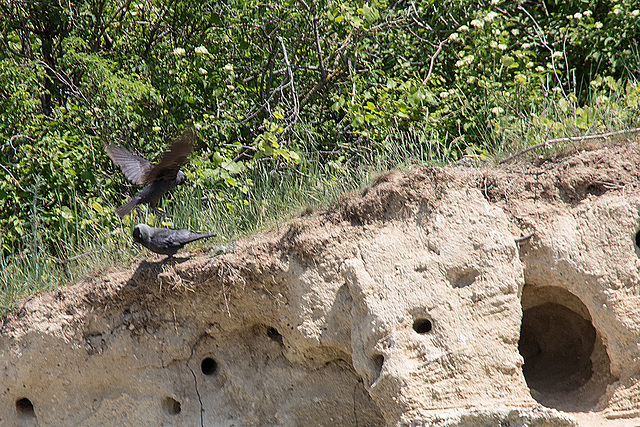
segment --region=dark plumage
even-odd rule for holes
[[[155,253],[169,255],[170,259],[180,249],[186,244],[200,239],[214,237],[216,233],[199,233],[184,229],[179,229],[157,228],[151,227],[145,224],[137,224],[133,230],[133,238],[134,242],[139,243]]]
[[[185,182],[186,176],[179,168],[190,161],[188,157],[194,147],[192,143],[194,136],[192,130],[188,130],[173,142],[169,150],[164,153],[159,163],[155,164],[142,157],[133,154],[123,147],[115,145],[105,145],[105,149],[110,158],[119,166],[128,180],[134,184],[145,185],[144,188],[123,205],[116,209],[116,213],[121,217],[126,216],[137,204],[147,203],[154,208],[162,196],[179,184]]]

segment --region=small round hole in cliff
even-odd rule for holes
[[[576,296],[561,288],[550,286],[541,287],[524,285],[522,298],[523,316],[519,344],[519,350],[524,359],[523,373],[533,398],[543,405],[557,409],[573,411],[587,411],[593,409],[606,389],[607,384],[613,381],[610,372],[609,359],[601,338],[594,326],[588,309]]]
[[[218,364],[217,363],[214,359],[210,357],[207,357],[202,360],[201,365],[201,370],[204,375],[212,375],[216,373],[217,371]]]
[[[19,417],[31,418],[35,418],[35,411],[32,402],[27,398],[21,398],[16,401],[16,409]]]
[[[176,415],[180,413],[181,411],[181,403],[172,397],[168,396],[162,402],[164,410],[169,414],[172,415]]]
[[[416,319],[413,324],[413,330],[419,334],[424,334],[429,333],[432,329],[432,323],[431,321],[427,319],[422,318],[420,319]]]

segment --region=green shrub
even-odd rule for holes
[[[361,168],[393,150],[397,141],[412,141],[422,158],[442,162],[467,156],[482,157],[563,136],[593,133],[637,125],[640,22],[637,4],[629,0],[549,2],[393,1],[337,1],[264,3],[259,1],[153,2],[118,3],[111,0],[59,2],[4,2],[0,8],[6,23],[0,34],[0,226],[3,254],[17,254],[36,243],[47,253],[61,257],[82,249],[87,229],[108,234],[127,226],[132,219],[121,222],[112,210],[134,191],[101,149],[104,142],[119,143],[151,159],[161,153],[172,136],[185,127],[196,127],[199,140],[191,164],[185,167],[192,189],[229,214],[250,203],[257,184],[256,171],[292,178],[309,175],[310,158],[322,165],[322,170],[339,181],[347,170]]]

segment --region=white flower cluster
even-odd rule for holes
[[[201,46],[196,47],[194,50],[196,54],[202,54],[204,55],[209,54],[207,48],[201,45]],[[182,56],[186,55],[186,50],[181,47],[177,47],[173,50],[173,54],[176,56]]]
[[[498,18],[498,14],[492,11],[491,11],[484,17],[484,21],[487,22],[492,22],[497,16]]]
[[[572,15],[568,15],[565,17],[569,20],[574,20],[578,21],[584,18],[584,17],[588,18],[592,17],[593,13],[591,10],[584,10],[586,11],[576,13]],[[616,5],[613,10],[613,13],[617,15],[623,11],[622,10],[619,5]],[[598,21],[594,23],[594,28],[598,29],[604,28],[602,22]],[[640,11],[636,11],[630,13],[635,16],[634,13],[635,12],[640,15]]]
[[[586,17],[588,18],[592,16],[592,11],[588,10],[586,10],[582,12],[578,12],[573,15],[568,15],[565,17],[569,20],[575,19],[576,20],[580,20],[584,17]]]
[[[498,43],[495,41],[491,41],[490,43],[490,47],[499,49],[500,50],[505,50],[507,49],[507,45],[503,43]]]
[[[456,62],[456,67],[460,67],[464,65],[469,65],[473,62],[474,58],[474,56],[472,55],[467,55],[465,56]]]

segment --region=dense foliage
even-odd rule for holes
[[[427,1],[288,1],[268,3],[254,0],[192,1],[116,0],[20,0],[0,3],[0,164],[0,234],[3,253],[41,249],[64,257],[68,247],[99,229],[113,229],[119,221],[112,209],[132,192],[101,147],[104,142],[119,143],[152,159],[182,127],[196,127],[200,144],[186,170],[190,182],[207,201],[232,212],[251,190],[257,169],[274,173],[293,168],[301,175],[310,173],[310,161],[339,178],[341,170],[387,149],[395,138],[405,139],[454,160],[464,155],[477,156],[529,140],[600,131],[613,122],[618,127],[629,126],[638,115],[640,55],[640,8],[635,0],[506,1],[476,2],[465,0]],[[615,105],[615,117],[608,123],[601,115]]]

